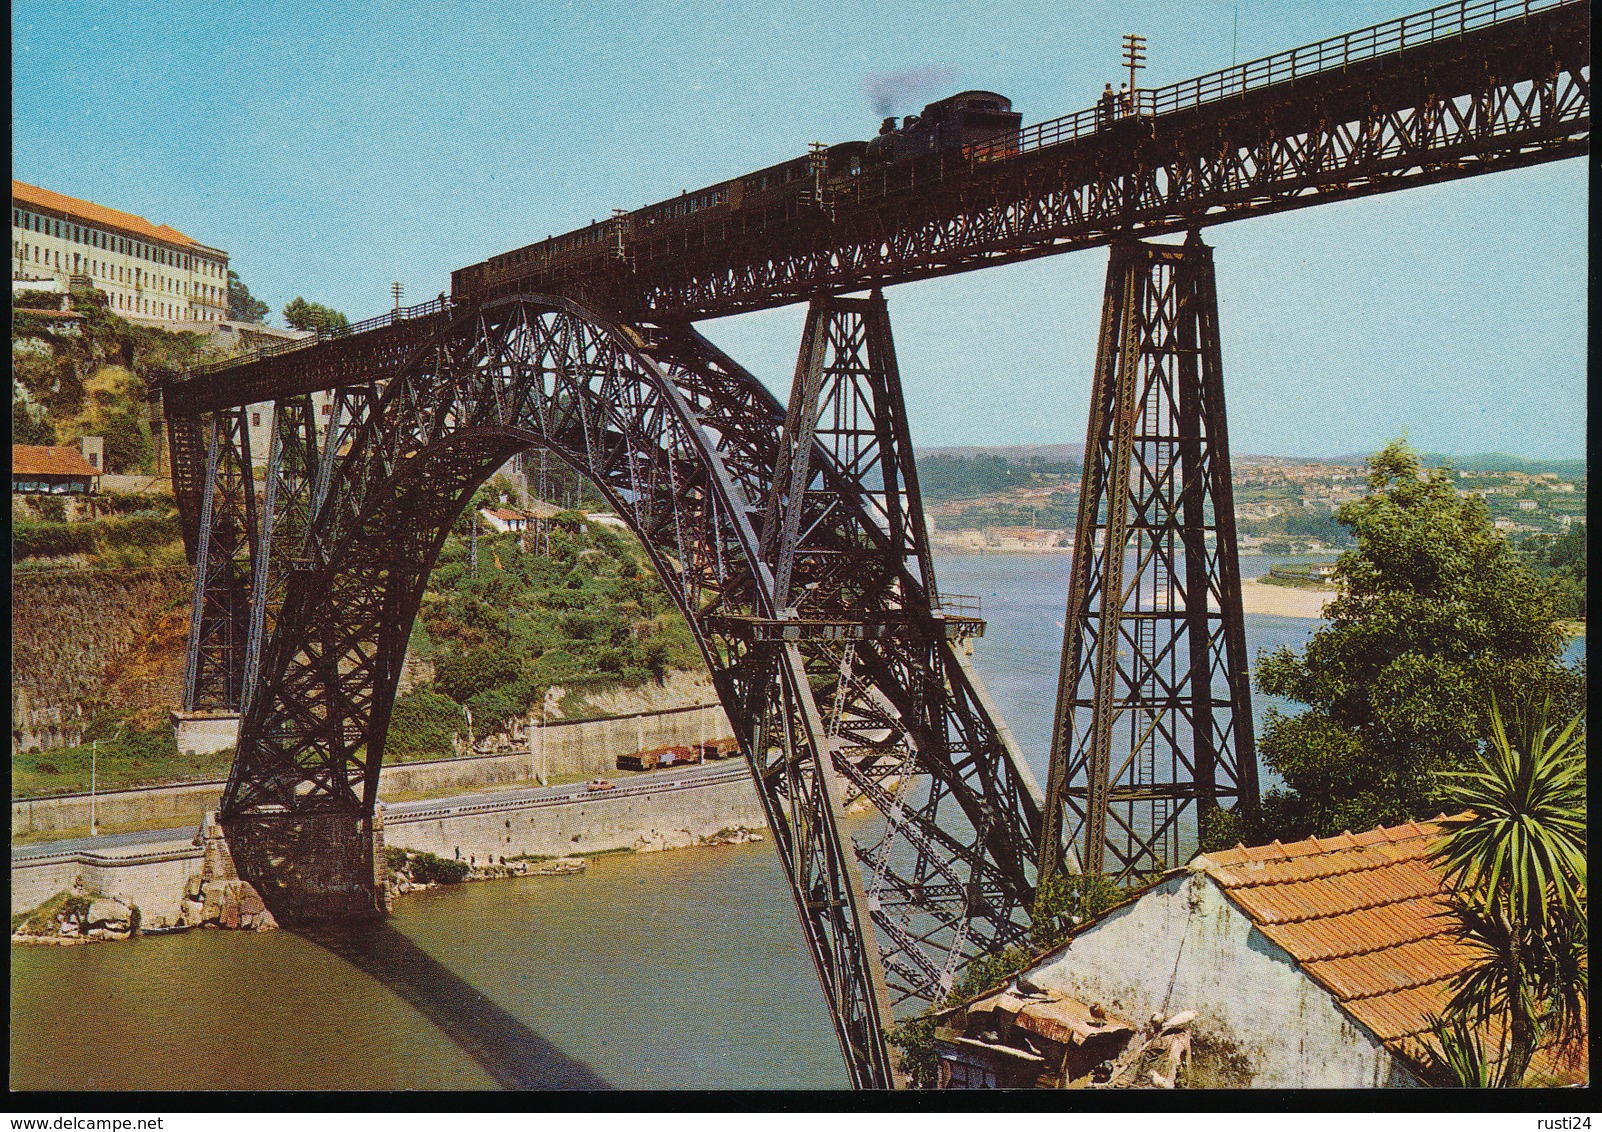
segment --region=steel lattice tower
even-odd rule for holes
[[[1041,871],[1055,871],[1065,846],[1078,855],[1078,867],[1120,881],[1176,866],[1206,812],[1221,804],[1256,809],[1258,793],[1211,249],[1194,232],[1182,246],[1128,241],[1114,245],[1110,258],[1089,420],[1051,757]]]

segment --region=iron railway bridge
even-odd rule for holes
[[[940,1000],[971,958],[1026,941],[1035,887],[1057,870],[1089,869],[1122,879],[1173,866],[1209,809],[1258,804],[1211,253],[1198,236],[1204,225],[1585,155],[1589,136],[1589,10],[1577,0],[1469,0],[1135,95],[1132,112],[1085,111],[1026,128],[984,157],[953,150],[883,167],[774,206],[706,209],[670,226],[636,228],[620,215],[587,257],[526,257],[477,292],[398,311],[315,341],[171,376],[161,387],[174,481],[195,582],[184,709],[241,715],[238,749],[221,813],[239,869],[286,924],[383,914],[382,860],[374,857],[373,823],[385,738],[410,628],[445,535],[478,486],[519,451],[540,445],[594,483],[638,535],[695,636],[751,770],[855,1085],[899,1083],[883,1031],[897,1005]],[[941,601],[932,563],[883,287],[1100,245],[1112,246],[1089,424],[1050,771],[1039,784],[969,662],[962,642],[983,624]],[[804,301],[810,304],[790,397],[784,404],[694,328],[698,319]],[[852,842],[839,820],[846,791],[867,798],[883,817],[871,845]],[[247,407],[271,410],[268,452],[252,452]]]

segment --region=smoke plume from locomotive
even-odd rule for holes
[[[872,102],[875,116],[881,118],[892,114],[900,107],[914,107],[931,94],[955,86],[957,75],[956,69],[942,64],[932,64],[920,68],[867,75],[863,81],[863,90]]]

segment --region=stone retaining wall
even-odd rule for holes
[[[692,840],[740,825],[751,830],[765,828],[766,818],[748,773],[704,784],[690,784],[678,789],[665,788],[642,794],[596,793],[570,803],[425,819],[390,812],[386,817],[385,838],[388,846],[431,852],[442,857],[483,860],[521,855],[560,856],[632,848],[641,837],[650,840],[652,834],[688,833]]]
[[[557,856],[631,848],[638,839],[687,831],[695,839],[732,827],[763,828],[766,820],[748,773],[678,788],[615,796],[587,795],[576,802],[531,804],[512,809],[437,818],[409,818],[391,811],[384,822],[383,839],[389,845],[467,859],[527,854]],[[11,910],[13,914],[29,911],[81,878],[87,888],[137,904],[149,924],[179,918],[187,884],[204,871],[206,851],[181,841],[143,851],[81,852],[12,864]],[[212,875],[225,876],[231,871],[218,860],[212,864]]]
[[[606,775],[615,769],[616,756],[647,748],[729,737],[731,732],[719,705],[704,706],[591,721],[550,723],[545,729],[547,777]],[[380,793],[384,798],[450,792],[469,792],[489,787],[532,782],[539,760],[538,732],[533,751],[386,765],[381,772]],[[207,811],[217,808],[224,783],[215,781],[100,794],[95,803],[101,833],[195,823],[197,827]],[[11,806],[12,834],[88,835],[91,803],[87,794],[34,799],[13,799]]]
[[[59,892],[70,890],[80,877],[88,890],[119,898],[139,908],[146,924],[177,920],[189,879],[200,876],[204,858],[203,850],[180,843],[170,846],[161,846],[144,853],[105,855],[85,852],[39,862],[14,863],[11,872],[11,911],[13,915],[30,911]]]

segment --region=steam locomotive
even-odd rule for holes
[[[973,89],[927,104],[920,115],[907,115],[900,124],[887,117],[873,140],[839,143],[746,175],[601,221],[496,256],[452,272],[452,297],[455,302],[469,301],[533,273],[559,271],[610,253],[622,256],[631,240],[675,232],[693,218],[706,219],[717,209],[788,213],[799,206],[848,197],[856,179],[909,162],[954,150],[974,161],[1000,160],[1016,152],[1021,117],[1004,95]]]

